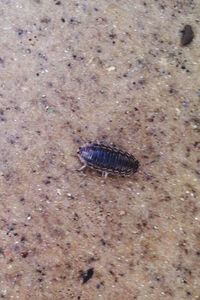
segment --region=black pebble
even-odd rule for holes
[[[181,45],[184,46],[185,46],[191,43],[194,37],[194,33],[192,28],[191,25],[185,25],[182,31],[180,32],[182,33],[181,40]]]
[[[89,268],[87,271],[83,272],[82,272],[81,276],[83,280],[82,284],[83,283],[84,284],[91,279],[94,273],[94,268]]]

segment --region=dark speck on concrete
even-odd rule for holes
[[[22,29],[17,29],[17,32],[18,36],[22,36],[26,31],[25,31]]]
[[[29,254],[28,251],[25,251],[21,253],[21,257],[24,258],[26,258],[28,255]]]
[[[45,17],[41,19],[40,22],[43,23],[47,24],[51,22],[51,18]]]
[[[181,44],[182,46],[186,46],[190,44],[192,41],[194,37],[194,33],[191,25],[185,25],[182,31],[180,32],[182,33],[181,40]]]
[[[0,65],[4,65],[4,61],[0,56]]]
[[[92,277],[94,273],[94,268],[89,268],[89,269],[83,272],[81,272],[82,283],[84,284],[89,281]]]

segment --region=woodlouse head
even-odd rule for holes
[[[86,146],[82,147],[80,147],[78,151],[78,153],[82,159],[84,159],[86,161],[90,161],[92,156],[93,151],[91,150],[93,149],[91,149]]]

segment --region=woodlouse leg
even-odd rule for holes
[[[147,173],[144,171],[141,170],[138,172],[145,176],[146,181],[147,180],[151,180],[155,178],[156,177],[152,175]]]
[[[77,168],[77,171],[81,171],[85,169],[87,166],[87,165],[83,158],[79,155],[78,156],[80,160],[83,164],[78,170]]]
[[[77,170],[77,171],[81,171],[85,169],[87,166],[85,163],[84,165],[83,165],[78,169]]]
[[[105,178],[105,180],[108,176],[108,172],[104,171],[102,172],[102,176],[106,177]]]

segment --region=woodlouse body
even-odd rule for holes
[[[79,148],[78,154],[80,159],[84,165],[79,169],[81,170],[88,166],[102,172],[107,176],[108,173],[114,174],[125,175],[129,175],[136,172],[139,167],[139,161],[132,155],[113,146],[109,146],[101,143],[94,143]]]

